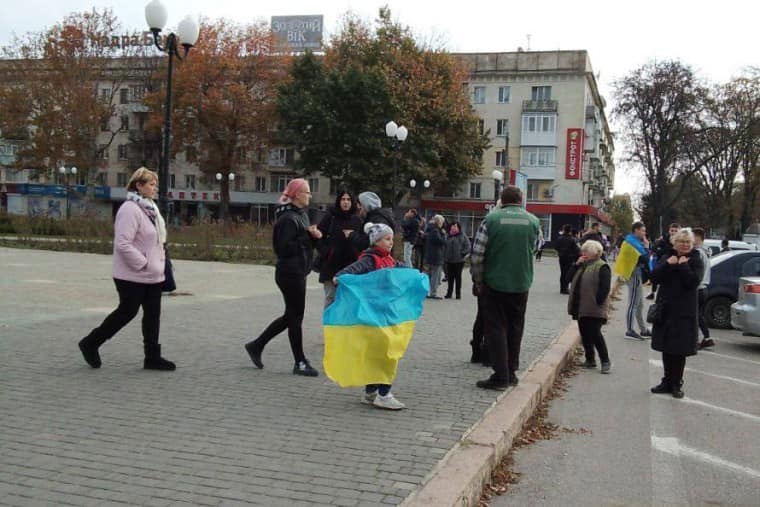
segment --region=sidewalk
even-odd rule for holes
[[[760,500],[760,383],[757,371],[760,366],[760,337],[744,337],[737,331],[712,331],[717,344],[713,352],[703,351],[686,361],[684,399],[676,400],[668,395],[652,395],[649,390],[662,376],[661,355],[651,350],[650,343],[623,339],[627,295],[621,290],[622,296],[610,324],[603,328],[613,367],[610,375],[601,375],[598,370],[582,370],[568,381],[569,390],[551,403],[548,420],[561,428],[555,438],[522,448],[515,453],[513,470],[521,474],[520,479],[504,496],[494,498],[490,504],[495,507],[519,506],[658,505],[757,505]]]
[[[277,337],[264,352],[265,370],[255,370],[241,346],[283,310],[271,267],[176,261],[178,289],[195,295],[163,298],[162,341],[165,355],[179,365],[176,373],[143,372],[138,319],[102,348],[103,368],[94,371],[85,365],[75,343],[115,307],[117,300],[110,274],[111,256],[7,249],[0,249],[0,262],[6,268],[0,286],[0,503],[15,505],[63,504],[100,506],[121,503],[148,505],[397,505],[427,480],[438,463],[493,404],[499,393],[477,389],[473,383],[491,374],[489,370],[467,362],[475,304],[466,282],[462,300],[428,301],[393,389],[409,409],[393,414],[360,404],[360,390],[340,389],[322,375],[316,379],[295,377],[286,336]],[[567,323],[566,298],[556,293],[557,264],[552,258],[536,265],[536,280],[530,297],[521,363],[527,368]],[[306,356],[322,371],[321,286],[310,278],[304,327]]]

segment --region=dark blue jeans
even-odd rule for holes
[[[370,384],[365,386],[365,393],[370,393],[376,391],[382,396],[387,396],[391,389],[391,385],[379,384]]]

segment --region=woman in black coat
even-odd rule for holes
[[[322,234],[322,238],[317,245],[321,261],[319,281],[324,286],[325,298],[324,308],[328,306],[334,301],[336,288],[333,282],[333,278],[337,272],[356,261],[360,252],[356,250],[349,238],[352,232],[362,230],[362,220],[357,214],[356,199],[347,189],[341,189],[337,194],[335,205],[321,221],[318,228]]]
[[[651,347],[662,354],[664,376],[660,384],[651,389],[652,394],[671,393],[674,398],[682,398],[683,373],[687,356],[696,355],[698,335],[698,287],[703,275],[705,268],[698,251],[693,248],[694,237],[690,228],[683,228],[670,237],[672,246],[660,259],[656,267],[651,274],[651,280],[659,286],[656,300],[659,316],[653,324]]]
[[[444,224],[444,218],[440,215],[436,215],[432,217],[425,233],[426,242],[425,247],[425,261],[429,268],[430,288],[430,293],[428,297],[434,299],[443,299],[437,295],[437,290],[441,282],[442,269],[446,244],[446,235],[443,228]]]

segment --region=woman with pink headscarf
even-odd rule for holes
[[[323,236],[315,225],[311,225],[306,210],[312,195],[307,181],[301,178],[297,178],[290,181],[279,200],[280,204],[276,211],[276,221],[273,232],[273,246],[277,259],[275,275],[276,284],[282,293],[285,304],[285,313],[273,321],[261,334],[258,338],[246,344],[245,348],[256,367],[263,368],[261,357],[264,348],[269,341],[287,328],[288,335],[295,362],[293,374],[315,377],[319,374],[310,364],[303,353],[303,342],[302,325],[305,307],[306,287],[306,278],[312,268],[312,252],[315,242]]]

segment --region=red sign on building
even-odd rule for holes
[[[566,166],[566,179],[580,179],[582,175],[583,153],[584,130],[580,128],[572,128],[567,130]]]

